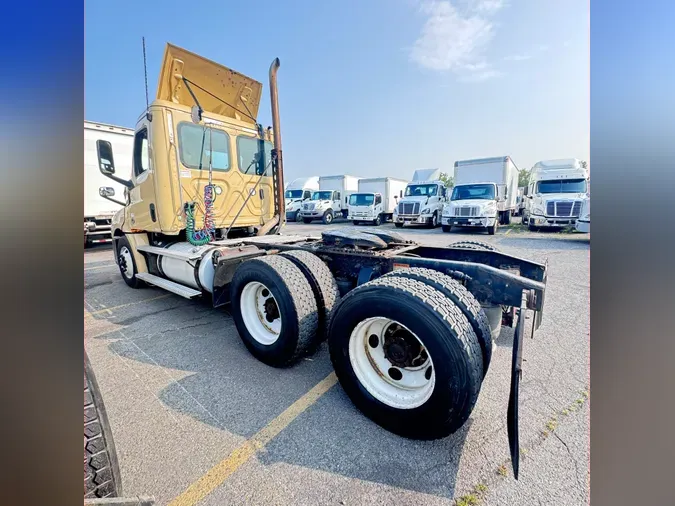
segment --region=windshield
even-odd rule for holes
[[[373,204],[374,200],[374,194],[351,194],[349,200],[349,205],[356,206],[369,206]]]
[[[320,191],[312,193],[312,197],[311,200],[331,200],[332,198],[332,191]]]
[[[476,199],[495,200],[495,187],[491,184],[475,184],[473,185],[464,185],[455,187],[451,196],[451,201],[460,200]]]
[[[436,196],[438,187],[437,185],[410,185],[406,187],[405,196]]]
[[[569,180],[561,180],[539,181],[536,186],[536,193],[544,194],[555,193],[582,193],[586,192],[586,181],[583,179],[571,179]]]
[[[287,190],[285,193],[285,199],[300,199],[302,198],[303,190],[299,189],[301,190]]]

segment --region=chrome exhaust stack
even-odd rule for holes
[[[273,159],[275,159],[276,175],[274,182],[276,186],[276,208],[275,210],[278,215],[279,230],[286,220],[285,216],[284,197],[284,177],[283,166],[282,143],[280,129],[279,109],[278,100],[277,73],[280,63],[279,58],[275,58],[270,67],[269,72],[269,77],[273,134],[274,148],[274,152]]]

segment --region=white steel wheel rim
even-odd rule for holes
[[[352,368],[361,385],[375,398],[388,406],[399,409],[412,409],[423,405],[432,395],[435,384],[435,371],[431,357],[420,339],[405,326],[394,320],[382,317],[373,317],[360,322],[351,333],[349,344],[349,357]],[[386,334],[392,325],[397,325],[409,333],[417,342],[426,354],[426,359],[421,363],[414,366],[404,367],[393,364],[385,354],[384,346]],[[400,379],[395,379],[390,372],[394,369],[400,373]],[[377,335],[377,345],[372,337]]]
[[[120,263],[120,269],[124,277],[130,280],[133,276],[133,262],[131,253],[127,246],[122,246],[119,252],[120,258],[124,261]]]
[[[262,283],[253,281],[247,284],[243,289],[240,298],[240,306],[242,318],[245,325],[251,336],[259,343],[265,345],[270,345],[276,342],[280,335],[282,321],[279,312],[279,306],[271,291]],[[273,311],[276,307],[276,313]]]

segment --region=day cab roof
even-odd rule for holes
[[[255,80],[236,71],[172,44],[167,44],[159,76],[155,104],[169,103],[189,110],[195,103],[189,89],[193,92],[206,116],[211,115],[234,119],[255,126],[262,93],[262,84]]]

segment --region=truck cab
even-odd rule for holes
[[[331,224],[336,217],[344,218],[348,218],[348,208],[349,196],[358,190],[358,182],[361,178],[348,175],[338,175],[336,176],[323,176],[319,178],[319,190],[312,193],[310,201],[303,203],[300,213],[304,223],[310,223],[314,220],[321,219],[324,224]]]
[[[322,219],[327,224],[331,223],[336,215],[342,216],[345,207],[342,200],[342,193],[337,190],[319,190],[312,193],[310,200],[302,204],[301,216],[304,223],[309,223],[316,219]]]
[[[440,180],[440,169],[417,169],[414,174],[412,181],[406,186],[403,197],[395,208],[393,217],[396,227],[400,228],[407,224],[419,224],[434,228],[440,224],[443,206],[447,200],[446,189],[444,182]]]
[[[540,161],[533,167],[527,191],[528,202],[523,217],[523,221],[532,231],[541,228],[559,228],[576,225],[576,221],[580,217],[582,204],[587,194],[589,176],[587,168],[577,159],[561,159],[555,160]]]
[[[302,219],[300,212],[303,202],[310,201],[313,193],[319,189],[319,177],[310,177],[308,178],[299,178],[292,181],[286,188],[284,193],[285,201],[285,206],[286,220],[290,222],[296,221],[301,223]]]
[[[485,228],[490,235],[494,235],[498,226],[498,202],[503,199],[503,187],[492,182],[459,185],[455,186],[450,197],[450,202],[443,207],[442,226],[444,232],[449,232],[453,226]]]
[[[348,219],[355,224],[363,222],[371,222],[374,224],[379,225],[381,221],[381,217],[383,213],[383,198],[381,193],[354,193],[350,195],[348,203]]]

